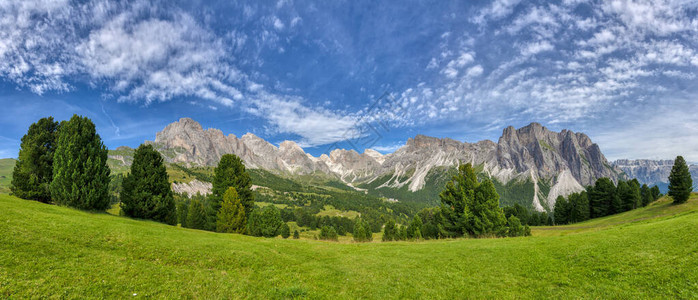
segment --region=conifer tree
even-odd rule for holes
[[[57,204],[90,210],[104,210],[110,205],[109,188],[109,177],[110,171],[107,165],[107,150],[96,131],[95,126],[90,119],[74,115],[70,120],[61,124],[58,133],[58,138],[54,155],[53,168],[53,179],[50,186],[51,196]]]
[[[234,187],[229,187],[227,191],[224,193],[222,205],[217,214],[217,223],[216,231],[227,233],[245,233],[246,225],[245,211],[242,205],[239,197]]]
[[[300,237],[298,230],[295,230],[293,234],[293,238],[295,239],[299,239]]]
[[[588,194],[590,207],[590,218],[596,218],[605,216],[612,213],[612,203],[614,203],[616,198],[616,188],[612,181],[608,178],[604,177],[597,180],[594,186],[589,188]]]
[[[485,180],[476,187],[474,201],[470,209],[470,213],[467,219],[466,231],[477,237],[486,236],[504,236],[506,233],[506,219],[502,210],[499,205],[499,196],[496,191],[493,183],[489,180]]]
[[[202,202],[197,199],[195,199],[190,203],[186,221],[186,227],[188,228],[199,229],[203,230],[207,228],[206,210]]]
[[[290,228],[288,224],[287,223],[283,223],[280,230],[280,236],[281,234],[282,238],[287,239],[290,235]]]
[[[562,196],[558,196],[555,203],[553,212],[554,216],[555,225],[560,225],[567,224],[568,222],[568,201]]]
[[[419,215],[416,215],[413,219],[408,228],[407,229],[407,234],[409,239],[422,239],[422,235],[421,230],[423,223]]]
[[[383,236],[382,237],[382,241],[392,241],[399,240],[399,234],[397,226],[394,220],[391,218],[385,223]]]
[[[659,187],[655,185],[651,189],[650,187],[650,192],[652,196],[652,201],[655,201],[661,197],[661,193]]]
[[[473,204],[475,196],[475,190],[479,184],[476,176],[471,164],[470,163],[458,166],[458,173],[446,184],[445,188],[440,194],[442,215],[444,216],[444,227],[450,236],[461,236],[467,233],[466,225],[471,213],[469,209]]]
[[[173,225],[177,223],[176,209],[173,195],[170,186],[169,180],[162,156],[150,145],[140,145],[134,154],[133,162],[130,169],[130,173],[124,177],[122,185],[121,198],[121,209],[125,215],[134,218],[149,219]]]
[[[241,203],[245,210],[244,216],[249,217],[254,207],[254,196],[251,189],[251,180],[241,159],[233,154],[224,154],[218,164],[214,171],[214,177],[212,185],[212,192],[209,197],[210,211],[211,215],[209,216],[212,222],[215,223],[216,214],[220,208],[223,198],[223,194],[227,191],[229,187],[234,187],[238,193]]]
[[[513,215],[509,217],[508,222],[508,235],[509,237],[513,237],[524,236],[524,227],[522,226],[520,220],[515,216]]]
[[[643,207],[648,205],[649,203],[653,201],[651,191],[647,184],[643,184],[641,188],[641,193],[642,205]]]
[[[674,201],[673,202],[677,204],[683,203],[687,201],[693,189],[693,184],[692,180],[687,164],[682,156],[678,156],[676,158],[669,177],[669,190],[668,195],[672,197]]]
[[[51,198],[49,186],[53,178],[53,161],[59,123],[54,121],[52,117],[39,119],[36,123],[31,124],[26,134],[22,137],[17,161],[13,171],[13,178],[11,184],[11,190],[14,195],[20,198],[39,201],[47,203],[51,202]]]

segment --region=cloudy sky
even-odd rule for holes
[[[505,126],[521,127],[536,121],[553,130],[568,129],[588,133],[609,158],[672,158],[679,154],[698,162],[698,1],[496,1],[251,1],[247,2],[221,1],[132,1],[0,0],[0,147],[0,157],[16,157],[21,137],[32,122],[49,115],[61,120],[80,113],[93,119],[107,147],[136,146],[173,121],[185,116],[238,136],[251,132],[277,144],[284,140],[294,140],[315,156],[334,147],[393,151],[416,133],[473,142],[484,139],[497,140]]]

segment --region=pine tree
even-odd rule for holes
[[[290,228],[288,224],[286,223],[284,223],[281,227],[280,232],[280,236],[281,234],[282,238],[287,239],[290,235]]]
[[[245,210],[242,206],[240,199],[234,187],[229,187],[227,191],[224,193],[222,205],[217,214],[216,231],[227,233],[244,233],[246,228]]]
[[[220,208],[223,198],[223,194],[227,191],[229,187],[234,187],[238,193],[241,203],[245,210],[245,216],[249,217],[254,207],[254,196],[251,189],[251,180],[241,159],[233,154],[224,154],[221,158],[217,167],[215,168],[214,173],[212,192],[209,197],[210,209],[211,215],[209,216],[211,221],[215,223],[215,215]]]
[[[300,237],[298,230],[295,230],[293,234],[293,238],[295,239],[299,239]]]
[[[159,152],[154,149],[151,145],[140,145],[134,154],[133,162],[130,169],[130,173],[124,177],[122,185],[121,198],[121,209],[125,215],[134,218],[149,219],[173,225],[177,224],[176,208],[167,173],[163,160]]]
[[[641,196],[642,202],[641,204],[643,207],[648,205],[651,201],[652,203],[652,197],[650,189],[648,185],[647,184],[643,184],[641,187]]]
[[[444,227],[450,236],[461,236],[468,233],[466,224],[469,218],[471,213],[469,209],[473,204],[475,196],[475,190],[479,185],[477,178],[471,164],[459,165],[457,174],[446,184],[445,188],[439,195],[441,202],[442,215],[444,216]]]
[[[196,199],[190,203],[186,221],[186,227],[189,228],[205,230],[207,226],[206,214],[206,210],[203,204],[200,200]]]
[[[674,203],[678,204],[683,203],[687,201],[693,189],[693,185],[692,180],[687,164],[682,156],[678,156],[676,158],[669,177],[669,190],[668,195],[672,197],[674,201]]]
[[[384,232],[383,234],[382,241],[394,241],[399,240],[399,234],[397,226],[394,220],[392,218],[387,220],[384,227]]]
[[[422,239],[422,235],[421,230],[423,223],[419,215],[416,215],[413,219],[408,228],[407,229],[407,234],[409,239]]]
[[[81,209],[94,210],[104,210],[110,205],[109,188],[109,177],[110,171],[107,165],[107,150],[100,137],[96,132],[95,126],[90,119],[74,115],[70,120],[61,124],[58,133],[58,138],[54,155],[53,168],[53,179],[50,185],[51,196],[56,203]]]
[[[338,235],[334,227],[330,226],[322,226],[321,229],[319,237],[320,240],[338,241]]]
[[[371,235],[370,228],[366,227],[366,226],[365,222],[360,219],[356,219],[355,222],[352,234],[354,241],[359,242],[365,242],[370,241]]]
[[[560,225],[567,224],[568,222],[568,215],[569,211],[568,209],[569,203],[568,205],[568,200],[566,199],[562,196],[557,196],[555,204],[553,214],[554,212],[554,217],[555,225]]]
[[[604,177],[597,180],[594,186],[589,189],[588,193],[590,209],[590,218],[596,218],[605,216],[613,213],[611,206],[616,200],[616,188],[612,181],[608,178]]]
[[[508,235],[509,237],[513,237],[524,236],[524,227],[522,226],[520,220],[515,216],[513,215],[509,217],[508,222]]]
[[[14,169],[11,190],[14,195],[20,198],[49,203],[51,199],[50,191],[49,187],[53,176],[53,160],[59,124],[51,117],[39,119],[30,126],[27,133],[22,137],[18,159]]]
[[[503,212],[499,205],[499,196],[496,191],[493,183],[489,180],[485,180],[475,188],[475,196],[470,209],[470,213],[467,218],[466,231],[471,234],[477,237],[488,236],[504,236],[506,233],[506,220]]]
[[[650,201],[655,201],[661,197],[661,193],[659,187],[655,185],[651,189],[650,187],[650,192],[652,196],[652,200]]]
[[[630,186],[627,181],[619,180],[616,191],[618,199],[619,199],[620,203],[614,210],[617,213],[632,210],[635,200],[633,196],[632,190]]]
[[[260,209],[253,210],[249,218],[248,217],[247,230],[248,234],[255,236],[274,237],[280,234],[280,229],[284,223],[279,210],[273,204]]]

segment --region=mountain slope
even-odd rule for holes
[[[321,174],[338,179],[351,186],[371,187],[373,194],[396,194],[390,191],[407,190],[414,193],[424,189],[427,181],[440,181],[427,176],[444,177],[433,170],[447,170],[461,163],[469,162],[478,167],[485,176],[497,180],[502,189],[512,186],[530,185],[529,198],[514,201],[540,211],[551,209],[557,196],[582,190],[582,186],[591,184],[600,177],[618,178],[622,172],[609,164],[598,147],[586,135],[569,131],[553,132],[535,122],[518,129],[511,127],[505,128],[497,143],[487,140],[474,143],[461,142],[446,138],[441,139],[419,135],[408,140],[405,145],[393,153],[384,155],[369,149],[360,154],[353,150],[335,149],[330,154],[313,157],[292,141],[284,141],[278,147],[250,133],[239,138],[232,134],[227,136],[217,129],[203,129],[200,124],[189,118],[184,118],[165,127],[152,143],[163,153],[169,162],[193,166],[214,166],[223,154],[232,153],[239,155],[249,169],[263,169],[287,176]],[[400,192],[404,196],[396,200],[407,200],[416,196]]]
[[[14,159],[9,158],[7,159],[0,159],[0,193],[9,193],[12,180],[12,175],[15,165],[17,161]]]
[[[694,196],[684,206],[668,205],[664,202],[622,214],[623,222],[616,224],[610,219],[598,224],[584,222],[553,231],[546,228],[533,228],[534,237],[516,238],[355,244],[300,240],[268,239],[199,231],[104,214],[91,213],[0,195],[0,263],[0,295],[4,298],[60,297],[65,298],[124,298],[134,296],[160,298],[330,298],[335,299],[384,298],[388,299],[421,298],[696,298],[698,294],[695,284],[698,280],[698,236],[693,233],[698,224],[698,199]]]

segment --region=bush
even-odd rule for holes
[[[252,211],[252,213],[248,219],[247,230],[248,234],[255,236],[274,237],[280,234],[280,229],[284,223],[281,217],[280,210],[273,205],[269,205],[261,209],[256,209]]]
[[[290,235],[290,228],[287,223],[284,223],[281,227],[280,232],[280,236],[281,234],[282,238],[287,239]]]
[[[299,231],[297,230],[295,230],[293,234],[293,238],[295,239],[299,239],[300,238]]]
[[[317,237],[321,240],[338,241],[338,235],[334,227],[328,226],[322,226],[320,233],[321,234]]]

